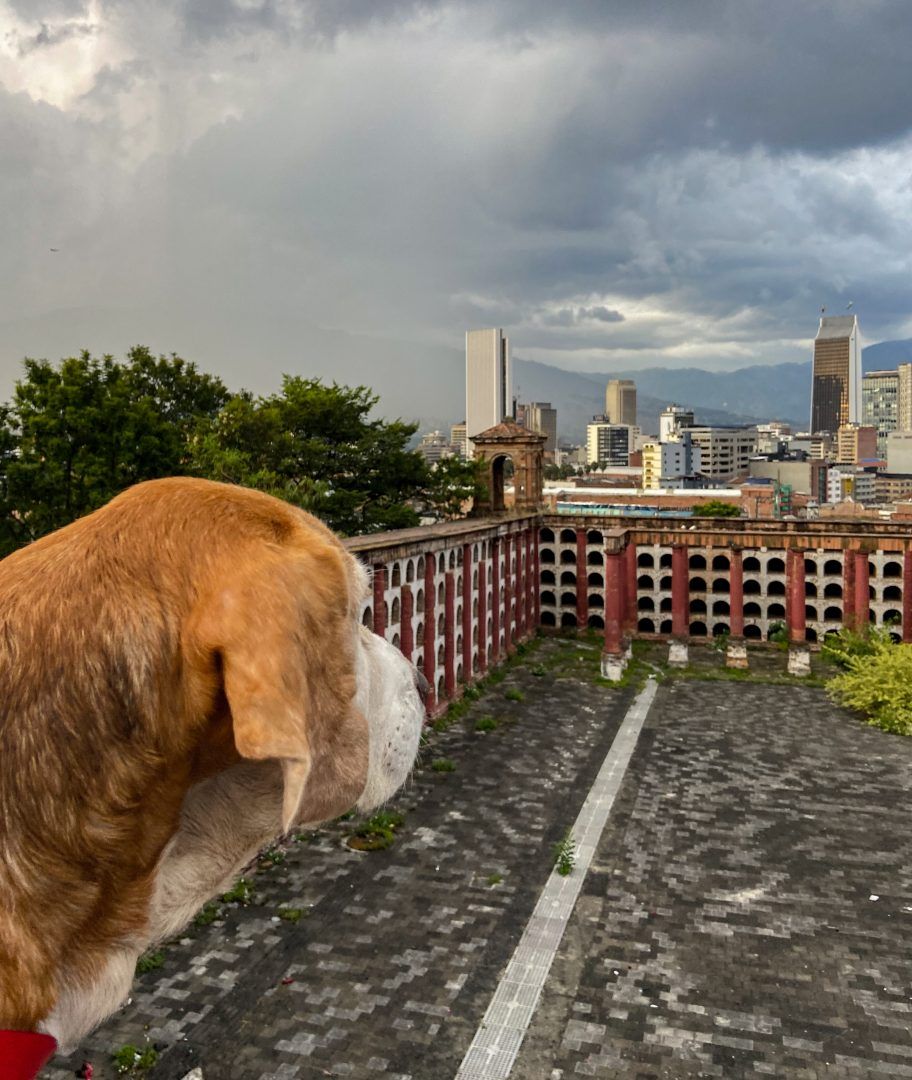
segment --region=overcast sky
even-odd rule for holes
[[[912,336],[912,78],[909,73],[912,7],[908,0],[592,0],[482,0],[454,3],[354,0],[0,0],[0,201],[4,232],[0,253],[0,380],[7,388],[24,350],[38,356],[64,345],[117,349],[138,339],[219,370],[226,340],[241,323],[264,348],[229,364],[233,380],[268,389],[299,352],[303,369],[320,372],[319,327],[378,338],[459,349],[468,326],[503,325],[521,356],[585,372],[664,364],[727,368],[806,357],[821,305],[838,314],[853,300],[866,341]],[[87,325],[112,339],[88,341]]]

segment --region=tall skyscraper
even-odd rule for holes
[[[625,466],[629,464],[629,455],[634,446],[635,430],[634,426],[609,423],[604,417],[596,417],[587,426],[587,460],[589,464],[605,463],[611,466]]]
[[[468,441],[468,456],[472,455],[473,450],[472,437],[503,421],[509,414],[511,403],[511,372],[509,342],[501,329],[470,330],[466,334],[466,430]]]
[[[811,433],[828,432],[835,434],[841,425],[859,422],[861,411],[861,345],[857,315],[843,316],[822,316],[814,344],[811,405]]]
[[[897,366],[898,387],[897,406],[897,431],[912,431],[912,363],[902,363]]]
[[[875,427],[877,434],[877,452],[879,457],[885,458],[887,434],[898,429],[899,375],[898,370],[879,370],[866,373],[862,378],[862,424]]]
[[[605,414],[610,423],[634,426],[637,421],[637,409],[636,386],[634,381],[627,379],[620,380],[614,379],[608,381],[606,388],[605,405]]]

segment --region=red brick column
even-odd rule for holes
[[[869,592],[869,577],[868,554],[862,551],[854,552],[855,570],[854,595],[854,614],[856,628],[861,632],[869,626],[869,609],[870,605]]]
[[[526,607],[525,630],[527,634],[533,632],[538,626],[536,615],[535,597],[537,593],[538,578],[533,553],[533,528],[527,528],[525,534],[526,574]]]
[[[845,549],[844,556],[843,583],[843,627],[854,628],[856,624],[855,615],[855,563],[854,552]]]
[[[903,589],[901,610],[902,614],[902,640],[906,643],[912,642],[912,550],[906,550],[904,554],[903,569]]]
[[[622,651],[622,628],[624,612],[623,602],[624,582],[624,557],[623,552],[605,554],[605,613],[604,652],[613,655],[619,655]]]
[[[540,599],[541,589],[540,559],[539,550],[539,532],[537,526],[531,530],[533,558],[532,567],[533,575],[534,622],[537,629],[541,624],[541,603]]]
[[[469,544],[463,544],[462,574],[462,600],[463,604],[462,619],[462,629],[463,647],[462,651],[463,681],[468,684],[472,681],[472,653],[473,649],[472,634],[472,619],[473,589],[472,585],[474,570],[472,559],[473,547]]]
[[[385,637],[386,631],[386,609],[385,596],[387,572],[385,565],[375,565],[373,577],[373,630],[378,636]]]
[[[480,559],[478,567],[478,648],[478,658],[479,672],[484,673],[487,669],[487,607],[486,564],[485,559]]]
[[[447,698],[452,698],[455,692],[456,681],[455,676],[455,574],[451,571],[447,571],[445,578],[445,586],[444,669],[444,685]]]
[[[414,598],[411,585],[403,584],[401,588],[400,637],[400,650],[407,660],[411,661],[414,648],[413,618],[414,610]]]
[[[624,550],[625,568],[625,630],[631,632],[635,630],[637,622],[637,555],[636,544],[629,539]]]
[[[503,566],[504,585],[503,622],[505,649],[505,654],[509,655],[514,651],[513,636],[513,608],[512,567],[512,537],[509,534],[503,537],[504,567]]]
[[[787,569],[787,617],[789,642],[794,644],[803,643],[806,638],[804,553],[796,548],[789,548],[786,555]]]
[[[520,640],[525,637],[526,614],[525,608],[527,589],[527,570],[524,558],[524,533],[517,533],[514,537],[514,544],[516,563],[515,597],[517,636]]]
[[[491,662],[496,662],[500,654],[499,644],[501,621],[500,586],[500,539],[495,537],[492,541],[492,638],[490,656]]]
[[[743,637],[744,633],[743,568],[743,557],[741,549],[735,549],[731,551],[729,580],[730,586],[730,625],[731,635],[737,637]]]
[[[688,609],[689,581],[688,549],[684,546],[677,545],[672,548],[672,634],[677,637],[687,637],[689,629]]]
[[[436,703],[436,589],[435,585],[436,557],[432,552],[425,552],[424,565],[423,658],[423,673],[429,684],[430,689],[426,703],[426,709],[429,714],[434,710]]]
[[[585,628],[588,623],[587,537],[587,531],[583,528],[576,528],[576,616],[578,628]]]

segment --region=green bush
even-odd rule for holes
[[[869,626],[860,631],[845,628],[834,634],[827,635],[822,643],[821,652],[823,658],[835,664],[844,670],[848,669],[851,659],[872,656],[879,645],[889,646],[893,644],[889,630]]]
[[[868,636],[869,651],[847,654],[841,662],[845,670],[831,680],[828,687],[830,695],[839,703],[861,712],[869,724],[893,733],[912,735],[912,645],[893,645],[889,638],[877,633]]]

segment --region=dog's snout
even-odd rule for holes
[[[430,685],[428,681],[421,671],[417,667],[413,669],[416,686],[422,702],[426,702],[430,691]]]

